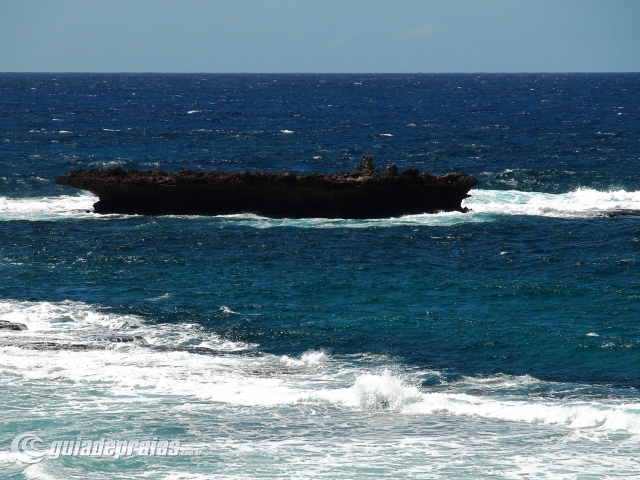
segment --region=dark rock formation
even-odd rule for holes
[[[0,320],[0,330],[14,330],[18,331],[27,330],[27,326],[21,323],[14,323],[7,321],[2,320],[1,322]]]
[[[611,218],[617,218],[621,216],[640,216],[640,210],[624,209],[619,209],[621,210],[616,210],[611,212],[607,212],[606,215]]]
[[[113,336],[108,336],[104,337],[96,338],[97,341],[101,341],[113,343],[132,343],[137,344],[148,345],[147,341],[142,336],[136,335],[115,335]]]
[[[208,172],[196,172],[186,169],[176,173],[166,173],[160,170],[146,171],[116,169],[104,170],[76,170],[56,179],[56,183],[90,191],[101,198],[94,206],[96,213],[157,214],[204,214],[211,215],[255,212],[266,215],[290,217],[357,218],[375,218],[443,211],[466,211],[460,204],[471,188],[477,184],[476,178],[460,173],[450,173],[443,176],[434,176],[411,168],[400,173],[394,164],[383,175],[375,168],[370,157],[364,156],[360,165],[352,172],[300,175],[290,172],[275,174],[264,172],[246,173]]]

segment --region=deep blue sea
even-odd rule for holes
[[[640,478],[640,74],[403,74],[393,75],[227,74],[0,74],[0,320],[24,323],[28,331],[0,331],[0,477],[20,479],[395,478]],[[100,215],[91,213],[94,195],[54,184],[55,177],[76,168],[110,168],[332,172],[351,170],[367,154],[381,171],[393,163],[439,174],[460,170],[480,180],[464,203],[471,211],[368,220],[272,219],[252,213],[212,217]],[[176,440],[199,455],[59,456],[28,465],[10,451],[15,437],[28,433],[38,436],[46,449],[51,442],[77,439],[127,441]]]

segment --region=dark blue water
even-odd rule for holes
[[[250,387],[269,400],[231,400],[219,392],[201,402],[216,405],[216,428],[154,406],[159,424],[184,424],[183,441],[206,437],[204,448],[226,437],[225,449],[241,437],[220,431],[241,418],[249,432],[265,434],[266,443],[299,438],[301,426],[256,426],[254,416],[285,415],[318,427],[297,398],[281,397],[281,381],[320,404],[337,423],[321,436],[304,440],[330,453],[343,434],[337,424],[353,421],[368,447],[376,448],[380,428],[406,440],[417,434],[402,422],[435,422],[434,431],[469,431],[471,445],[485,433],[505,442],[505,457],[492,460],[480,442],[465,466],[498,477],[522,471],[522,453],[509,438],[525,438],[527,454],[542,476],[559,474],[564,470],[549,470],[544,447],[553,436],[607,436],[595,454],[589,442],[557,450],[579,458],[572,475],[600,467],[640,432],[640,216],[608,214],[640,207],[640,74],[418,75],[200,75],[1,74],[0,87],[0,319],[22,321],[34,332],[56,333],[47,350],[15,332],[2,336],[3,375],[11,379],[0,391],[5,398],[25,390],[31,406],[19,426],[12,419],[18,410],[4,412],[0,438],[5,446],[26,428],[61,437],[93,433],[82,413],[75,427],[71,410],[45,426],[36,411],[59,412],[66,401],[56,397],[56,388],[78,389],[80,407],[110,394],[119,387],[117,374],[85,379],[70,366],[99,361],[118,366],[112,350],[66,358],[68,342],[86,342],[79,335],[142,330],[148,341],[171,351],[207,347],[153,373],[131,371],[135,390],[157,373],[176,389],[157,393],[181,405],[198,392],[197,384],[182,384],[193,362],[216,362],[216,353],[233,344],[241,362],[264,362],[247,368],[246,375],[278,383]],[[423,168],[437,174],[458,170],[478,176],[479,184],[468,201],[472,212],[365,221],[275,220],[248,215],[217,217],[98,216],[86,212],[95,199],[54,183],[55,177],[77,168],[200,169],[330,172],[353,169],[363,154],[372,156],[377,167]],[[182,467],[182,471],[206,475],[290,476],[299,460],[309,476],[317,459],[303,450],[280,457],[244,457],[236,452],[203,457]],[[406,475],[427,475],[421,455],[406,461],[399,450],[381,452],[381,471],[359,470],[367,456],[357,449],[343,455],[354,460],[350,473],[389,475],[400,462]],[[30,478],[80,476],[108,466],[72,458],[67,465],[51,461],[11,472]],[[114,463],[131,478],[153,468],[165,476],[175,465],[153,462],[146,466]],[[13,362],[22,355],[52,360],[55,374],[36,362],[26,377]],[[456,468],[455,456],[441,452],[449,467],[434,476],[467,476]],[[201,381],[208,386],[235,376],[239,364]],[[91,411],[116,438],[119,420]],[[129,429],[142,436],[157,434],[152,425],[143,423]],[[147,355],[148,347],[132,347],[116,354]],[[355,401],[323,396],[351,391]],[[341,476],[337,466],[315,473]],[[634,469],[620,460],[619,475]],[[386,412],[368,427],[366,417]],[[300,368],[312,368],[315,385]]]

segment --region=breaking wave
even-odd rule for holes
[[[415,374],[375,367],[331,355],[323,351],[307,351],[299,357],[252,353],[247,350],[253,346],[227,340],[204,330],[197,324],[147,324],[138,316],[104,313],[83,302],[29,302],[5,300],[0,302],[0,320],[24,323],[29,328],[25,332],[0,331],[0,376],[58,383],[73,382],[86,385],[87,390],[96,389],[142,401],[149,395],[172,397],[189,397],[230,407],[324,405],[329,408],[369,411],[387,411],[403,415],[416,415],[474,417],[502,421],[557,426],[577,430],[587,430],[593,434],[621,431],[636,434],[640,433],[640,405],[614,393],[605,399],[587,396],[542,396],[538,394],[541,388],[561,388],[530,376],[495,375],[487,378],[468,377],[450,382],[444,380],[436,387],[423,388]],[[40,340],[59,344],[109,338],[132,335],[144,338],[143,342],[116,343],[116,347],[105,349],[41,349],[32,347]],[[202,352],[179,348],[185,345],[215,348],[215,352]]]
[[[471,197],[463,201],[463,206],[469,208],[476,214],[509,215],[526,215],[556,217],[585,217],[619,213],[640,213],[640,191],[633,191],[629,192],[624,190],[608,191],[601,191],[584,188],[580,188],[574,191],[562,194],[553,194],[512,190],[471,190]]]
[[[93,213],[93,204],[98,201],[98,197],[88,193],[84,193],[76,196],[65,195],[57,196],[12,198],[0,196],[0,221],[15,220],[50,220],[74,218],[89,218],[97,216]]]

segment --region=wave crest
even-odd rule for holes
[[[527,192],[515,190],[471,190],[471,196],[463,202],[463,206],[471,209],[473,214],[512,215],[526,215],[556,217],[590,217],[623,211],[632,212],[640,212],[640,191],[629,192],[624,190],[608,191],[601,191],[585,188],[580,188],[574,191],[562,194],[553,194],[537,192]]]
[[[70,218],[79,218],[96,217],[93,213],[93,205],[99,198],[89,193],[82,193],[84,194],[73,196],[68,195],[37,197],[24,197],[20,198],[6,197],[0,197],[0,220],[50,220]]]

